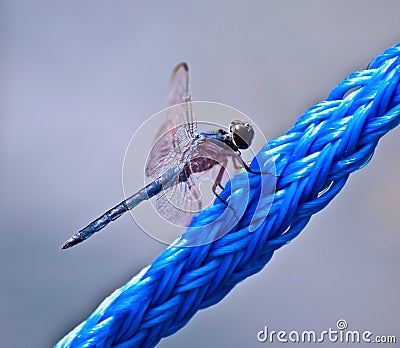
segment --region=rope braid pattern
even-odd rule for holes
[[[318,103],[305,112],[285,135],[272,140],[257,156],[262,170],[268,169],[271,153],[275,162],[277,177],[275,197],[263,197],[261,202],[274,199],[268,216],[258,216],[261,222],[255,231],[249,232],[249,224],[255,211],[254,207],[260,195],[259,188],[260,175],[239,174],[231,181],[242,180],[245,175],[250,183],[249,200],[243,218],[232,231],[211,243],[195,247],[185,248],[190,232],[190,227],[176,243],[169,247],[149,266],[103,301],[91,316],[63,338],[55,347],[152,347],[162,338],[171,335],[184,326],[197,311],[221,301],[239,282],[261,270],[268,262],[275,251],[295,238],[308,223],[312,215],[324,208],[342,189],[351,173],[365,166],[370,160],[380,138],[400,123],[400,44],[389,49],[372,61],[367,69],[352,73],[331,92],[326,101]],[[219,215],[225,206],[216,200],[215,204],[195,217],[190,226],[200,226]],[[217,221],[212,227],[215,231],[205,227],[202,233],[214,233],[225,221]],[[231,194],[241,194],[239,189]]]

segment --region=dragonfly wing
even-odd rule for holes
[[[200,192],[196,186],[191,183],[191,179],[189,178],[188,182],[178,182],[178,178],[168,186],[157,196],[156,207],[160,215],[168,221],[178,226],[185,227],[189,225],[194,215],[200,211],[202,207],[200,198]]]
[[[173,106],[179,104],[184,103],[190,98],[189,85],[189,68],[187,63],[180,63],[175,67],[171,76],[167,98],[167,102],[168,106]]]
[[[189,68],[187,63],[181,63],[176,66],[172,74],[170,83],[169,87],[169,91],[167,100],[168,102],[168,106],[171,106],[179,104],[183,104],[184,112],[179,114],[169,113],[168,118],[176,125],[182,125],[184,129],[183,130],[188,133],[188,137],[193,137],[196,130],[197,123],[195,119],[194,115],[192,111],[191,101],[191,97],[189,79]]]
[[[175,153],[173,144],[172,131],[170,126],[166,122],[160,129],[156,137],[156,141],[151,150],[148,156],[146,161],[145,172],[146,177],[155,179],[163,172],[166,164],[171,163],[172,165],[179,163],[180,157],[176,158],[176,161],[172,158]]]
[[[196,122],[192,111],[190,94],[189,89],[189,69],[187,63],[181,63],[175,67],[172,74],[168,94],[167,101],[169,107],[167,111],[167,119],[158,132],[155,143],[149,155],[146,165],[145,171],[147,177],[153,176],[152,173],[159,172],[158,168],[171,151],[182,153],[190,144],[193,139],[196,128]]]

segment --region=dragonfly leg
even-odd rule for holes
[[[221,164],[221,167],[216,179],[215,180],[214,185],[213,183],[212,191],[217,198],[227,207],[232,210],[233,213],[235,217],[238,221],[240,220],[235,211],[226,201],[224,201],[216,191],[217,187],[221,188],[223,190],[224,188],[221,183],[221,181],[223,177],[225,171],[225,167],[226,163],[225,164]]]
[[[278,177],[278,175],[276,175],[270,172],[260,172],[252,170],[245,162],[242,158],[240,154],[239,152],[237,157],[234,157],[233,163],[235,163],[235,160],[239,159],[240,161],[240,167],[242,167],[248,172],[254,174],[268,174],[273,176]],[[237,167],[235,166],[235,168],[239,168]]]
[[[189,190],[192,191],[194,197],[198,204],[198,208],[197,206],[198,211],[202,210],[202,202],[200,198],[201,198],[201,193],[198,188],[193,182],[191,177],[190,176],[188,181],[189,185]]]
[[[232,211],[234,215],[238,222],[240,220],[234,209],[224,200],[220,197],[220,195],[216,192],[216,188],[217,186],[218,185],[214,184],[212,190],[215,196],[228,208]]]
[[[223,190],[224,188],[221,183],[223,176],[225,172],[225,166],[227,165],[227,161],[222,162],[224,163],[220,163],[220,169],[216,178],[214,182],[213,188],[213,192],[218,198],[222,200],[216,193],[216,190],[217,186]]]

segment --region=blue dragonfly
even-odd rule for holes
[[[160,129],[156,137],[156,141],[147,159],[145,170],[146,177],[152,182],[103,214],[76,233],[60,247],[66,249],[82,242],[142,202],[156,196],[156,208],[161,215],[168,220],[183,226],[188,226],[195,212],[201,210],[201,203],[199,187],[199,179],[215,168],[219,168],[213,179],[212,191],[217,198],[230,208],[228,204],[218,195],[217,188],[223,189],[222,180],[228,160],[232,159],[235,168],[244,168],[248,173],[261,174],[250,169],[241,156],[240,150],[248,149],[254,137],[254,129],[250,123],[237,120],[232,121],[227,130],[220,129],[216,131],[204,132],[197,132],[197,122],[192,111],[191,98],[189,90],[189,69],[187,63],[180,63],[173,71],[169,86],[167,119]],[[179,210],[174,206],[174,202],[179,204]]]

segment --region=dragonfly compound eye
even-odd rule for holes
[[[236,146],[240,149],[247,149],[251,144],[254,137],[254,129],[249,123],[235,120],[231,123],[229,128],[232,135],[233,141]]]

